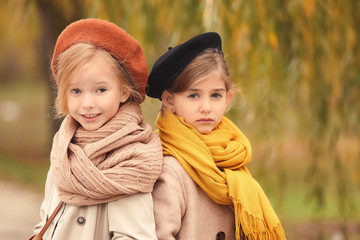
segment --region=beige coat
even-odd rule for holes
[[[229,206],[218,204],[211,200],[191,178],[176,159],[171,156],[164,157],[164,163],[161,175],[155,185],[153,194],[156,228],[156,233],[159,240],[168,240],[172,239],[183,240],[231,240],[235,239],[235,222],[233,208]]]
[[[47,231],[44,236],[44,240],[52,239],[55,240],[93,240],[138,239],[142,240],[151,239],[156,239],[152,197],[150,193],[138,193],[119,200],[108,203],[82,207],[78,207],[66,204],[62,207]],[[45,197],[40,210],[40,215],[42,220],[34,229],[35,235],[39,232],[44,224],[46,219],[50,216],[60,201],[57,192],[52,175],[50,170],[47,178],[45,192]]]

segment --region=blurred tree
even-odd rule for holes
[[[33,74],[33,71],[29,71],[24,74],[25,71],[18,71],[29,67],[29,69],[37,67],[37,61],[33,61],[33,53],[32,49],[28,47],[37,40],[37,33],[36,28],[32,25],[26,23],[34,21],[34,12],[30,9],[26,9],[23,4],[17,4],[16,2],[8,0],[0,1],[0,83],[5,84],[15,82],[25,78],[28,73]]]
[[[41,68],[47,85],[49,90],[50,96],[49,110],[52,116],[54,109],[54,81],[48,81],[53,78],[50,68],[50,63],[57,37],[67,25],[74,21],[85,17],[85,7],[86,1],[77,0],[67,1],[58,1],[36,0],[27,0],[27,4],[32,4],[33,1],[37,7],[40,26],[42,31],[40,40],[37,46],[39,54]],[[59,120],[53,117],[52,126],[52,136],[57,131],[60,124]]]

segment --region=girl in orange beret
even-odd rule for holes
[[[199,35],[178,46],[171,48],[156,61],[149,76],[147,91],[148,96],[161,99],[163,107],[157,118],[156,124],[162,143],[165,155],[163,169],[159,179],[156,183],[153,193],[156,228],[158,239],[163,240],[175,239],[180,240],[196,239],[237,240],[243,239],[254,240],[278,240],[285,239],[284,231],[280,222],[270,203],[259,184],[251,175],[246,166],[251,160],[251,145],[247,138],[224,114],[234,94],[227,64],[223,56],[220,37],[217,33],[211,32]]]
[[[160,173],[162,164],[162,152],[160,139],[152,130],[150,124],[144,123],[140,107],[144,99],[147,80],[147,65],[144,53],[138,42],[118,26],[107,21],[96,19],[85,19],[74,22],[64,29],[57,40],[51,64],[57,87],[56,109],[59,115],[65,117],[53,140],[51,155],[51,165],[46,182],[45,197],[40,210],[41,221],[33,231],[38,234],[58,204],[63,203],[61,207],[45,232],[43,238],[56,240],[141,239],[156,239],[152,199],[151,194],[154,184]]]

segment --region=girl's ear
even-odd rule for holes
[[[226,96],[226,105],[228,105],[233,97],[234,95],[234,90],[233,89],[229,89],[231,90],[227,91]]]
[[[161,97],[163,105],[167,108],[173,112],[173,95],[169,92],[166,90],[162,93],[162,96]]]
[[[122,88],[122,90],[120,94],[121,94],[120,101],[122,103],[124,103],[129,98],[130,94],[130,92],[128,88]]]

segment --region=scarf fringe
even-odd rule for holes
[[[269,229],[265,220],[252,215],[246,211],[243,211],[239,202],[234,203],[235,215],[240,216],[240,222],[235,217],[236,231],[236,239],[239,240],[286,240],[284,229],[280,223],[272,229]]]

